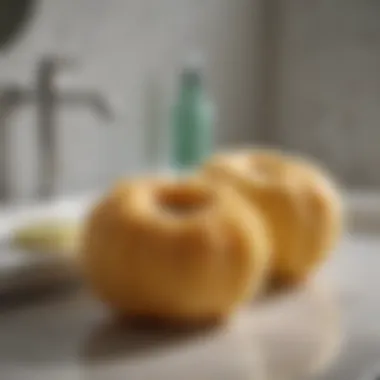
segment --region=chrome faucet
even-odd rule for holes
[[[11,150],[10,132],[8,126],[8,122],[12,115],[15,109],[25,102],[30,100],[28,98],[30,94],[26,92],[21,88],[16,86],[7,86],[0,89],[0,200],[7,200],[11,198],[12,190],[10,186],[11,176],[10,158]]]
[[[39,179],[37,193],[38,198],[45,198],[54,196],[57,175],[59,171],[57,161],[58,146],[56,109],[61,105],[78,106],[87,105],[108,121],[112,116],[111,107],[99,92],[91,90],[78,90],[59,92],[54,81],[58,68],[73,66],[74,62],[65,58],[53,57],[44,57],[38,65],[35,89],[31,90],[13,86],[0,90],[0,171],[0,197],[4,199],[10,198],[10,194],[9,143],[7,121],[15,108],[23,104],[32,102],[36,104],[37,112],[38,145],[39,163]]]

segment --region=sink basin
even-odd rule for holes
[[[88,193],[76,197],[61,199],[41,204],[25,207],[3,207],[0,211],[0,294],[8,293],[16,291],[33,290],[48,285],[65,282],[69,279],[75,278],[76,274],[70,262],[66,260],[62,255],[52,251],[51,254],[27,251],[17,248],[10,244],[10,240],[14,229],[39,219],[52,218],[62,218],[72,220],[80,220],[84,215],[96,197],[97,193]]]

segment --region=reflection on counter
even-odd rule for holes
[[[32,379],[58,378],[64,374],[70,374],[67,378],[79,377],[88,380],[136,379],[227,380],[301,380],[313,378],[331,367],[340,351],[341,338],[343,334],[340,322],[339,308],[333,288],[328,288],[322,278],[317,281],[297,290],[282,294],[273,295],[238,313],[228,324],[203,329],[188,331],[138,328],[113,321],[108,312],[83,291],[73,295],[63,295],[27,308],[20,308],[0,314],[0,363],[4,379],[25,377],[16,377],[21,369],[29,372]]]
[[[87,363],[85,378],[93,380],[111,378],[116,364],[120,371],[124,371],[134,379],[150,379],[153,373],[158,379],[190,379],[205,380],[216,379],[295,380],[319,374],[329,367],[339,352],[342,334],[337,304],[334,298],[333,289],[327,288],[322,282],[314,282],[301,289],[282,295],[276,295],[251,308],[242,311],[229,325],[196,333],[165,331],[159,330],[154,333],[143,330],[126,329],[121,325],[102,324],[93,331],[85,345],[84,356]],[[112,363],[113,367],[99,364]]]
[[[295,380],[321,373],[327,369],[339,352],[342,336],[338,306],[334,298],[333,289],[329,289],[326,284],[314,281],[310,283],[305,287],[291,294],[287,294],[263,307],[255,317],[252,316],[253,339],[257,340],[263,355],[269,379]]]

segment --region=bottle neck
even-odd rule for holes
[[[182,73],[180,83],[180,92],[181,96],[197,95],[202,92],[203,88],[203,84],[202,77],[201,73],[195,70],[187,70]]]

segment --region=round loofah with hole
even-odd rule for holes
[[[285,284],[291,284],[303,281],[326,259],[337,241],[340,234],[342,221],[342,208],[338,189],[329,175],[312,162],[274,150],[250,150],[238,152],[232,152],[216,156],[206,163],[201,174],[215,183],[228,183],[240,192],[253,208],[259,207],[265,217],[273,242],[272,278],[276,283]]]
[[[132,317],[150,318],[170,322],[190,324],[222,319],[230,314],[245,300],[250,298],[259,291],[267,276],[270,249],[268,235],[260,212],[246,207],[246,203],[236,191],[226,186],[215,187],[207,181],[194,180],[144,179],[119,184],[97,204],[90,214],[85,227],[83,260],[85,274],[95,293],[106,303],[119,314]]]

